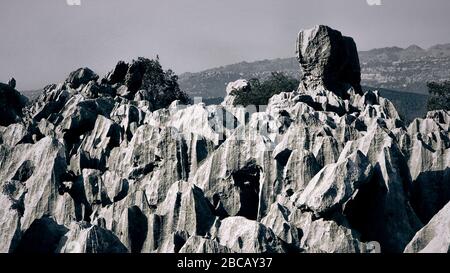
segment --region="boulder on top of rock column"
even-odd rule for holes
[[[318,25],[311,29],[301,31],[298,36],[296,52],[302,71],[300,86],[307,90],[311,89],[313,90],[320,86],[333,92],[342,97],[348,97],[347,91],[351,86],[358,93],[362,94],[361,85],[361,73],[359,59],[356,44],[352,38],[343,36],[340,32],[324,25]]]

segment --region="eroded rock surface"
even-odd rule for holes
[[[440,210],[429,222],[429,223],[420,230],[414,237],[410,243],[406,246],[405,251],[407,253],[415,253],[419,252],[428,253],[450,253],[450,202],[445,207]]]

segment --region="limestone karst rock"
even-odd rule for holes
[[[319,25],[311,29],[301,31],[298,36],[297,45],[297,57],[300,63],[302,70],[302,85],[307,89],[314,89],[321,85],[334,92],[342,97],[347,95],[346,92],[348,86],[352,86],[356,92],[362,94],[360,83],[361,81],[359,59],[355,43],[352,38],[343,36],[340,32],[323,25]]]
[[[377,242],[361,242],[360,234],[354,230],[350,229],[345,223],[339,223],[335,221],[321,218],[317,219],[309,212],[301,212],[297,211],[292,217],[293,225],[298,227],[301,235],[299,245],[305,253],[376,253],[380,251],[379,246]]]
[[[282,253],[284,250],[277,237],[270,228],[268,228],[262,224],[255,221],[249,220],[243,217],[239,216],[237,217],[228,217],[222,221],[216,235],[220,244],[225,246],[236,252],[243,253]]]
[[[94,81],[96,81],[99,77],[98,75],[94,73],[91,69],[87,68],[80,68],[77,70],[72,72],[66,80],[66,83],[70,85],[72,88],[76,89],[82,85],[86,84],[93,80]]]
[[[199,236],[191,236],[186,242],[180,250],[179,253],[234,253],[234,251],[233,251],[227,247],[220,244],[216,241],[208,239],[203,238]]]
[[[417,233],[408,245],[406,246],[405,251],[407,253],[415,253],[419,252],[428,253],[450,253],[450,203],[449,203],[443,208],[430,220],[428,224],[419,231]]]
[[[24,211],[24,205],[23,201],[26,190],[25,186],[20,181],[4,181],[2,185],[0,196],[0,200],[2,207],[0,210],[0,228],[1,232],[0,236],[1,240],[0,248],[0,252],[5,253],[14,251],[19,243],[22,235],[20,221]]]
[[[424,223],[428,222],[442,207],[450,201],[450,151],[449,124],[450,113],[443,111],[433,111],[428,113],[426,119],[417,119],[412,122],[408,128],[408,137],[404,137],[404,142],[407,142],[405,153],[407,155],[408,163],[412,181],[412,204],[415,208],[418,215]]]
[[[66,170],[66,162],[64,145],[56,139],[50,137],[46,137],[33,144],[19,144],[13,147],[9,147],[5,145],[1,145],[0,154],[1,161],[0,176],[2,181],[17,181],[25,186],[26,192],[22,198],[23,203],[22,216],[20,219],[21,228],[27,229],[34,220],[40,218],[45,215],[53,215],[58,209],[59,196],[58,189],[62,183],[62,177]]]
[[[261,223],[273,230],[276,236],[284,242],[286,243],[286,246],[293,248],[294,251],[299,250],[300,242],[301,235],[297,227],[291,222],[292,218],[292,212],[286,207],[277,202],[272,204],[268,213],[261,221]]]
[[[311,211],[318,215],[328,215],[334,212],[335,210],[342,211],[345,204],[356,192],[359,188],[364,186],[371,179],[372,171],[372,166],[366,157],[359,151],[353,154],[343,160],[336,163],[326,165],[308,184],[295,201],[296,205]]]
[[[233,106],[232,91],[245,92],[246,80],[229,84],[229,97],[220,105],[182,105],[180,101],[173,101],[168,107],[154,110],[146,89],[142,87],[143,67],[139,60],[129,63],[119,62],[113,70],[100,81],[94,72],[86,68],[75,71],[64,82],[46,86],[41,96],[27,106],[21,103],[6,109],[9,114],[0,117],[0,252],[51,252],[124,253],[204,252],[213,253],[254,252],[258,253],[409,252],[447,252],[448,204],[450,200],[450,114],[445,111],[434,111],[408,125],[404,123],[391,102],[374,91],[362,92],[359,82],[359,63],[354,41],[329,27],[319,26],[300,33],[297,48],[303,79],[297,91],[275,94],[261,110]],[[20,99],[19,94],[8,85],[1,85],[1,91],[12,95],[0,98],[2,103]]]

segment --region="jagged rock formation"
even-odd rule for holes
[[[445,207],[430,220],[428,224],[421,229],[414,237],[410,243],[406,246],[405,251],[407,253],[415,253],[419,252],[428,253],[450,253],[450,221],[449,217],[450,213],[450,202]]]
[[[155,110],[141,85],[144,71],[139,60],[129,64],[121,62],[102,80],[88,68],[76,70],[61,84],[47,86],[39,99],[23,109],[23,117],[0,126],[0,252],[133,252],[225,252],[285,253],[290,252],[330,253],[335,252],[387,252],[448,251],[448,242],[445,238],[449,222],[448,204],[450,200],[450,114],[444,111],[430,112],[425,119],[416,119],[407,129],[392,103],[375,92],[359,90],[359,68],[354,42],[328,27],[321,26],[299,33],[299,58],[305,77],[298,91],[274,95],[261,113],[233,107],[233,91],[246,92],[244,80],[229,85],[229,96],[222,105],[206,106],[202,103],[186,106],[175,100],[169,107]]]
[[[246,92],[249,87],[249,85],[248,81],[244,79],[242,79],[232,82],[229,83],[226,88],[226,93],[227,95],[224,100],[222,104],[223,105],[227,105],[231,106],[234,105],[235,96],[232,95],[233,92]]]

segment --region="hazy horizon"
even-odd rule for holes
[[[426,49],[432,45],[450,43],[450,16],[450,0],[383,0],[381,6],[369,6],[366,0],[248,0],[244,1],[230,0],[175,0],[155,1],[136,0],[132,1],[116,0],[81,0],[81,6],[69,6],[65,0],[43,0],[39,1],[15,0],[0,4],[0,26],[2,41],[0,48],[0,82],[7,82],[10,77],[16,77],[18,90],[30,90],[42,88],[45,84],[60,82],[72,71],[80,67],[88,66],[102,77],[120,60],[128,61],[139,56],[154,58],[158,53],[165,68],[171,68],[178,74],[194,72],[244,61],[250,62],[258,60],[293,57],[295,41],[298,31],[319,24],[326,24],[355,39],[360,52],[376,48],[396,46],[404,48],[414,44]]]

